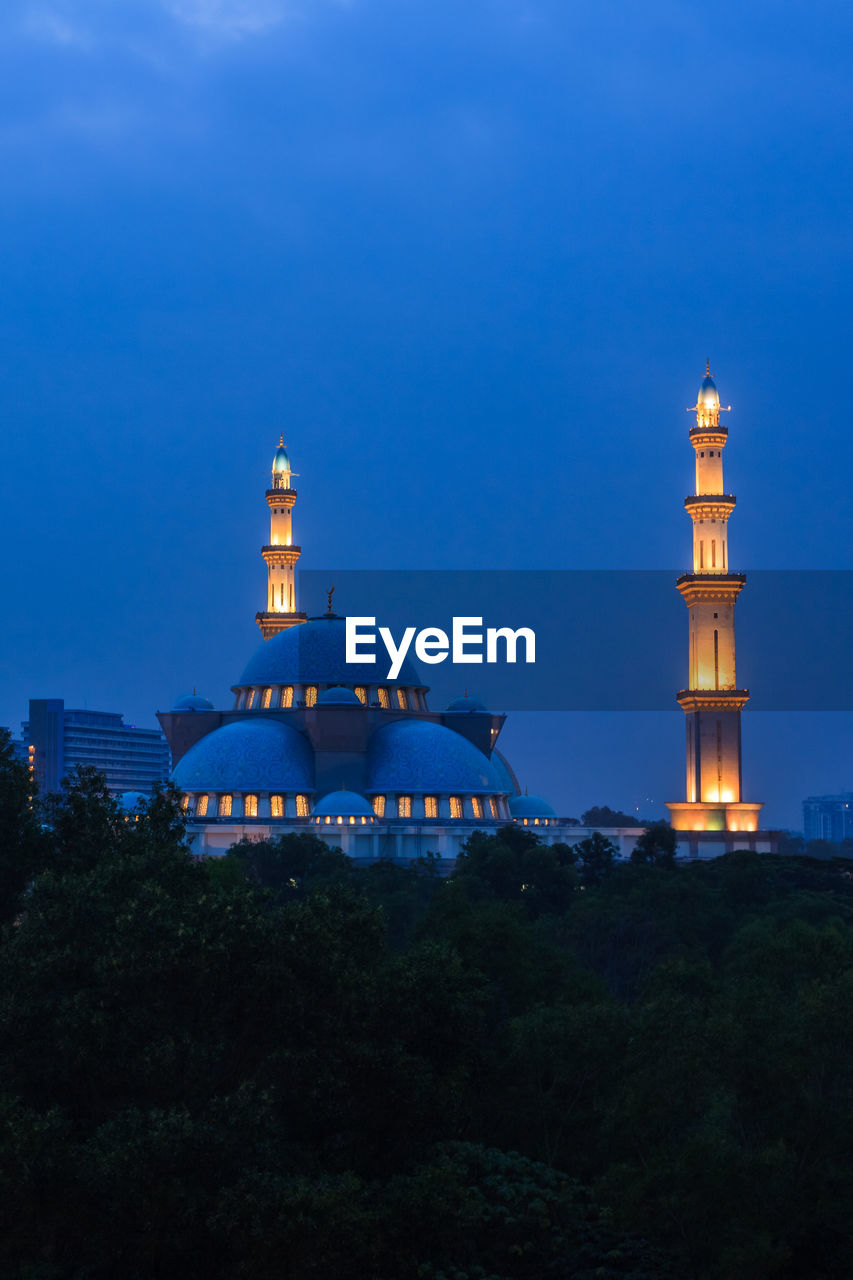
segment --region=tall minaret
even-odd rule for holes
[[[696,413],[696,424],[689,432],[695,455],[695,495],[685,498],[685,507],[693,523],[693,571],[678,579],[677,586],[687,606],[689,617],[688,687],[676,696],[686,715],[687,745],[687,774],[686,803],[669,803],[673,828],[688,831],[716,830],[757,831],[760,804],[742,802],[741,711],[749,698],[748,690],[736,687],[734,605],[746,581],[745,573],[731,573],[727,532],[728,521],[737,499],[724,491],[722,453],[727,441],[727,428],[720,423],[721,404],[708,364],[696,405],[687,411]]]
[[[256,613],[256,619],[265,640],[282,630],[306,621],[306,613],[296,612],[295,564],[301,554],[301,547],[292,543],[292,512],[297,496],[296,490],[291,487],[292,472],[282,434],[273,459],[271,487],[265,493],[270,512],[270,542],[261,549],[268,570],[267,611]]]

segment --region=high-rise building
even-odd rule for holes
[[[834,795],[814,796],[806,798],[803,803],[804,836],[807,841],[821,839],[838,843],[843,840],[853,838],[853,793],[842,793]]]
[[[306,621],[306,614],[296,610],[295,565],[301,554],[301,547],[293,543],[292,514],[298,492],[291,487],[292,471],[282,433],[273,461],[271,486],[265,494],[270,514],[270,542],[261,549],[267,568],[267,610],[256,613],[256,620],[265,639],[293,626]]]
[[[66,709],[63,699],[30,699],[29,718],[22,726],[22,737],[27,746],[30,763],[39,793],[43,795],[61,792],[63,780],[78,766],[92,766],[105,774],[109,790],[114,793],[135,792],[150,793],[156,783],[168,779],[171,766],[169,747],[160,729],[147,729],[125,724],[121,713]]]
[[[686,716],[687,748],[686,802],[668,803],[673,827],[680,831],[756,832],[761,804],[742,801],[741,713],[750,691],[736,686],[734,604],[747,579],[744,573],[732,572],[728,544],[728,521],[737,499],[724,491],[722,451],[727,442],[727,428],[720,423],[721,404],[708,363],[696,405],[687,411],[696,413],[696,425],[690,429],[690,441],[695,453],[695,493],[684,500],[693,525],[693,571],[678,578],[677,586],[687,606],[689,618],[688,687],[676,695]]]

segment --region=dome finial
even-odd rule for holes
[[[284,445],[283,436],[283,432],[281,432],[280,435],[280,440],[279,447],[283,447]]]
[[[335,586],[331,585],[327,593],[328,606],[327,609],[327,616],[334,616],[333,605],[333,597],[335,590]]]
[[[706,360],[706,378],[711,376],[709,357]]]

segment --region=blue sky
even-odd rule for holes
[[[194,684],[221,703],[258,637],[252,618],[264,595],[265,477],[281,429],[300,474],[296,522],[307,568],[671,568],[687,564],[691,534],[681,503],[692,484],[687,414],[708,354],[731,414],[726,476],[740,501],[731,526],[732,558],[749,568],[853,568],[848,391],[851,339],[851,9],[838,3],[600,3],[414,0],[146,0],[6,3],[0,16],[0,418],[3,428],[0,516],[5,547],[0,638],[0,723],[18,724],[32,695],[121,710],[141,724]],[[625,804],[682,795],[683,728],[677,711],[657,724],[548,716],[510,721],[505,742],[526,779],[570,813],[597,801]],[[852,784],[849,717],[755,717],[745,730],[747,798],[767,798],[769,820],[796,825],[801,795]]]

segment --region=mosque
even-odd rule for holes
[[[327,613],[311,619],[297,609],[295,567],[302,550],[293,540],[293,514],[297,496],[283,436],[275,452],[266,496],[271,536],[261,552],[267,569],[267,605],[255,616],[263,638],[233,686],[233,706],[219,710],[203,696],[184,696],[158,717],[172,751],[174,781],[181,794],[191,845],[197,853],[222,854],[243,837],[262,838],[310,830],[361,863],[380,858],[408,861],[431,853],[451,865],[473,830],[495,831],[510,822],[532,828],[547,843],[576,842],[590,833],[537,796],[522,794],[513,769],[497,747],[505,718],[466,694],[438,712],[427,705],[429,691],[416,664],[407,657],[396,679],[377,682],[375,666],[345,662],[345,618],[334,612],[331,591]],[[756,830],[758,806],[740,802],[740,710],[749,694],[734,687],[734,601],[745,579],[728,571],[725,527],[735,499],[723,493],[721,453],[726,431],[719,426],[719,398],[708,368],[697,403],[697,427],[690,432],[696,452],[697,496],[685,502],[694,521],[694,571],[677,583],[690,611],[690,688],[677,696],[688,717],[688,801],[670,806],[683,855],[708,858],[733,848],[772,849],[773,834]],[[642,828],[607,829],[621,856],[629,856]]]

